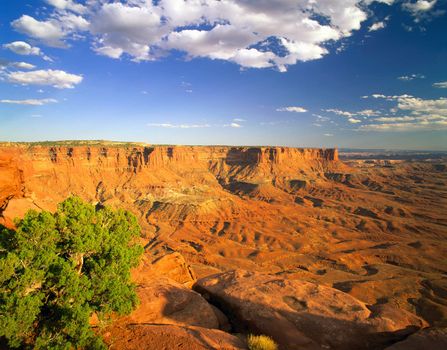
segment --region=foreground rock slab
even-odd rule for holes
[[[428,328],[419,331],[413,334],[403,341],[397,343],[385,349],[387,350],[410,350],[447,349],[447,328]]]
[[[212,350],[216,349],[223,350],[247,350],[245,343],[241,340],[234,336],[219,330],[214,330],[198,327],[184,327],[172,325],[131,325],[126,327],[116,328],[103,335],[105,340],[111,350],[145,350],[149,349],[158,350],[169,350],[173,349],[184,350]]]
[[[284,279],[274,275],[267,275],[239,270],[209,276],[197,281],[193,288],[226,313],[236,330],[245,333],[254,332],[268,335],[281,345],[281,349],[294,350],[329,348],[334,349],[370,349],[383,348],[427,325],[423,320],[408,312],[384,306],[368,307],[357,299],[336,289],[305,281]]]

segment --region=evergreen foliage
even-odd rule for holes
[[[130,268],[137,266],[143,248],[135,242],[140,233],[140,228],[134,215],[124,210],[115,210],[105,207],[100,208],[84,203],[79,197],[71,197],[60,203],[56,213],[29,211],[22,220],[16,222],[16,230],[1,229],[0,236],[0,337],[7,341],[10,348],[61,349],[103,349],[104,345],[101,339],[96,337],[89,324],[89,319],[93,312],[101,319],[108,316],[112,313],[127,314],[135,307],[138,301],[133,285],[130,281]]]

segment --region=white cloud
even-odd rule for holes
[[[15,53],[21,55],[37,55],[37,56],[41,54],[40,48],[36,47],[33,47],[27,43],[22,41],[17,41],[6,44],[4,44],[3,47],[10,50]]]
[[[322,116],[317,114],[313,114],[314,118],[315,116],[319,122],[325,122],[330,121],[330,118],[328,117]]]
[[[53,70],[38,70],[26,72],[20,71],[15,72],[11,72],[7,74],[7,78],[10,82],[15,83],[26,85],[47,85],[52,86],[56,88],[62,89],[67,88],[72,88],[83,80],[83,76],[68,73],[64,71],[58,70]]]
[[[288,67],[298,62],[318,59],[329,53],[327,44],[351,36],[372,13],[366,6],[370,5],[374,0],[283,0],[278,1],[230,0],[161,0],[157,1],[143,0],[126,0],[112,2],[101,0],[92,0],[80,3],[70,0],[45,0],[55,8],[45,19],[38,20],[26,14],[12,22],[13,27],[20,32],[53,46],[67,46],[67,40],[76,38],[81,31],[89,31],[93,38],[92,48],[96,53],[117,59],[127,54],[132,60],[139,61],[158,59],[172,50],[178,50],[185,53],[187,59],[198,57],[234,62],[244,68],[265,68],[274,67],[280,71],[286,71]],[[375,0],[382,3],[391,4],[392,0]]]
[[[407,94],[401,95],[389,96],[381,95],[381,98],[395,102],[396,106],[390,109],[390,112],[394,114],[399,113],[398,115],[385,115],[374,119],[374,123],[360,126],[359,130],[370,131],[396,131],[429,130],[447,129],[447,98],[431,99],[422,99]]]
[[[433,84],[434,87],[439,88],[447,88],[447,81],[443,82],[438,82]]]
[[[81,14],[86,12],[87,11],[87,7],[81,4],[75,2],[71,0],[45,0],[47,3],[55,7],[60,10],[70,10],[74,12],[81,13]]]
[[[384,29],[386,27],[386,23],[383,21],[379,22],[377,22],[372,24],[369,28],[368,30],[369,32],[376,31],[382,29]]]
[[[0,100],[0,103],[9,104],[29,105],[35,106],[39,106],[51,103],[55,103],[59,102],[55,99],[49,98],[45,99],[35,99],[15,100],[7,100],[9,99]]]
[[[123,53],[127,53],[138,61],[153,59],[150,53],[150,44],[160,41],[163,36],[168,33],[167,29],[163,27],[161,15],[155,11],[154,6],[148,2],[139,6],[127,6],[121,3],[107,3],[102,5],[99,11],[92,16],[91,31],[97,38],[94,49],[97,53],[114,58],[120,58]]]
[[[407,81],[411,81],[417,79],[425,79],[425,76],[421,74],[410,74],[412,75],[407,75],[398,77],[399,80]]]
[[[337,109],[326,109],[322,111],[324,111],[336,114],[336,115],[340,115],[346,117],[352,117],[356,114],[354,113]]]
[[[326,133],[322,135],[326,137],[330,137],[334,136],[334,135],[330,133]]]
[[[412,15],[416,17],[423,13],[427,12],[433,9],[437,2],[437,0],[430,0],[432,1],[424,0],[418,0],[415,2],[407,2],[403,3],[402,7],[406,10],[410,12]]]
[[[39,21],[30,16],[26,15],[22,15],[20,18],[12,22],[12,26],[18,31],[29,36],[34,38],[41,39],[46,43],[50,44],[54,46],[63,46],[61,40],[64,36],[64,34],[60,27],[51,21]]]
[[[394,123],[374,124],[362,125],[359,130],[368,131],[386,131],[397,132],[408,131],[431,130],[438,130],[443,129],[441,130],[447,129],[447,120],[440,120],[436,121],[422,121],[415,123]]]
[[[233,128],[240,128],[243,126],[237,123],[233,122],[231,122],[229,126]]]
[[[235,118],[234,117],[233,122],[245,122],[246,120],[242,118]]]
[[[14,63],[10,64],[16,68],[23,69],[34,69],[35,67],[35,66],[29,63],[23,62],[12,62]]]
[[[356,113],[356,115],[362,115],[360,116],[370,117],[380,115],[381,113],[380,111],[369,109],[364,109],[366,110],[362,110]]]
[[[361,120],[353,118],[349,118],[348,121],[353,124],[360,123],[361,123]]]
[[[22,69],[34,69],[35,67],[35,66],[29,63],[25,62],[12,62],[5,60],[0,59],[0,70],[10,67]]]
[[[382,94],[375,94],[371,95],[371,97],[376,99],[381,98],[386,98],[386,96]]]
[[[89,27],[89,22],[81,16],[70,13],[58,13],[46,20],[40,21],[28,15],[23,15],[19,18],[13,21],[11,24],[16,31],[27,35],[33,38],[41,40],[44,43],[50,46],[59,47],[65,47],[66,45],[65,40],[67,36],[79,31],[86,31]]]
[[[288,107],[283,107],[276,109],[276,111],[281,112],[287,112],[304,113],[308,111],[304,108],[299,106],[290,106]]]
[[[49,61],[53,61],[49,57],[43,54],[39,47],[34,47],[27,43],[28,42],[20,41],[17,41],[6,44],[4,44],[3,47],[10,50],[15,53],[21,55],[30,55],[41,56],[44,60]]]

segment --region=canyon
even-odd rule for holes
[[[141,264],[132,274],[142,303],[131,315],[116,320],[100,333],[113,349],[145,349],[149,343],[155,349],[246,349],[244,334],[259,333],[270,335],[283,349],[404,349],[411,338],[421,339],[422,347],[435,349],[447,343],[447,160],[407,160],[339,157],[337,149],[270,147],[184,146],[101,143],[85,144],[0,144],[0,224],[10,227],[30,209],[55,211],[58,203],[70,195],[76,195],[91,203],[127,209],[136,215],[142,228],[141,244],[146,248]]]

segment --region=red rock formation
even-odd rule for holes
[[[14,217],[23,215],[26,210],[35,207],[54,210],[57,203],[70,194],[78,194],[89,200],[101,202],[116,198],[117,191],[121,192],[119,201],[126,203],[139,199],[142,193],[159,193],[173,187],[178,187],[179,178],[189,172],[199,183],[208,182],[215,183],[216,179],[213,174],[220,177],[243,170],[255,177],[271,178],[275,172],[289,173],[292,169],[305,168],[311,166],[322,167],[338,160],[338,152],[334,149],[302,149],[278,147],[205,147],[180,146],[126,147],[105,147],[97,146],[57,147],[16,145],[0,147],[0,208],[4,223],[10,224]],[[15,200],[16,205],[12,205],[8,211],[8,205],[11,200]],[[26,201],[16,202],[23,197]],[[197,174],[204,177],[198,180]]]
[[[13,217],[22,217],[28,208],[54,210],[57,204],[72,193],[88,201],[127,209],[136,214],[143,229],[144,261],[132,276],[138,284],[148,283],[162,274],[188,287],[196,279],[220,272],[236,269],[273,274],[284,280],[300,280],[327,286],[347,293],[379,314],[386,316],[380,326],[386,331],[393,328],[395,320],[404,323],[417,315],[433,326],[447,327],[447,261],[445,257],[447,253],[447,177],[445,162],[349,161],[349,166],[338,160],[338,150],[302,149],[278,147],[225,147],[90,145],[53,147],[14,145],[0,146],[0,223],[11,225]],[[225,318],[219,321],[220,327],[225,328]]]

